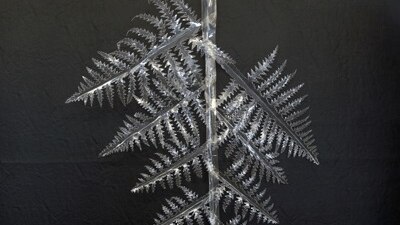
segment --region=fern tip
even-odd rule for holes
[[[275,49],[272,51],[276,54],[277,53],[279,49],[279,45],[276,45]]]
[[[98,157],[104,157],[110,154],[106,151],[104,150],[98,154]]]
[[[316,165],[320,165],[320,163],[317,157],[315,156],[313,157],[313,161]]]
[[[74,102],[78,99],[76,99],[76,94],[73,95],[66,100],[65,102],[66,104]]]

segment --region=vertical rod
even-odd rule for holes
[[[212,56],[205,54],[205,80],[206,88],[205,92],[206,108],[206,124],[207,128],[206,132],[207,142],[207,153],[210,172],[218,172],[218,153],[216,144],[217,140],[216,109],[216,63]],[[205,44],[208,41],[215,43],[216,39],[216,30],[217,8],[217,0],[201,0],[202,8],[202,33]],[[210,221],[211,225],[216,225],[219,218],[219,205],[214,193],[213,192],[218,184],[216,177],[209,174],[209,189],[211,192],[209,196],[210,216]]]

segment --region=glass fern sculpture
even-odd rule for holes
[[[311,122],[306,114],[308,108],[300,106],[306,96],[296,97],[303,84],[287,87],[294,73],[284,74],[286,61],[279,65],[273,64],[277,54],[277,48],[245,75],[235,67],[235,61],[215,45],[216,25],[216,0],[201,0],[202,18],[198,19],[192,9],[181,0],[151,0],[159,12],[159,16],[140,14],[135,18],[149,23],[148,28],[133,28],[128,31],[128,36],[117,43],[117,49],[110,53],[99,52],[100,59],[93,59],[95,69],[86,68],[90,77],[84,77],[77,91],[66,102],[82,101],[92,105],[96,98],[101,106],[105,97],[112,107],[116,95],[124,105],[135,101],[145,109],[128,117],[112,142],[101,152],[100,156],[142,148],[143,145],[153,146],[161,150],[146,168],[147,173],[143,173],[132,192],[153,191],[158,188],[180,188],[183,192],[182,197],[173,197],[168,199],[155,220],[156,225],[179,224],[246,224],[254,219],[260,223],[279,223],[278,218],[265,188],[267,182],[288,183],[283,168],[278,166],[278,156],[286,152],[287,156],[300,156],[318,164],[316,147],[309,127]],[[208,191],[202,195],[184,186],[182,182],[190,182],[194,176],[201,177],[207,173],[209,184]],[[216,65],[219,65],[230,79],[221,93],[216,92]],[[219,165],[219,157],[224,157],[225,165]],[[223,209],[225,217],[220,213]]]

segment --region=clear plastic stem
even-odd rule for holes
[[[216,118],[217,113],[216,104],[216,63],[213,56],[205,54],[205,80],[206,88],[205,92],[206,108],[206,121],[207,153],[209,165],[209,169],[212,171],[218,172],[218,165],[217,138],[216,131],[217,127]],[[203,40],[215,43],[216,37],[217,2],[217,0],[202,0],[202,30]],[[210,216],[210,221],[211,225],[215,225],[218,223],[219,213],[219,205],[214,193],[212,191],[209,196]],[[209,190],[214,190],[219,181],[215,176],[209,175]]]

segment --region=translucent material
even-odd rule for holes
[[[283,169],[279,165],[278,159],[284,152],[289,156],[305,157],[318,165],[318,160],[306,107],[300,107],[306,96],[296,97],[303,85],[289,87],[289,82],[295,73],[283,74],[287,62],[274,66],[278,47],[245,75],[238,69],[230,56],[216,46],[216,25],[217,19],[216,0],[202,0],[202,11],[200,21],[191,8],[181,0],[172,0],[168,3],[162,0],[151,0],[159,12],[158,16],[143,14],[134,17],[148,23],[155,31],[145,28],[133,28],[128,31],[128,36],[117,43],[117,49],[110,53],[99,52],[100,59],[93,59],[94,68],[87,68],[89,77],[83,77],[83,81],[78,88],[78,92],[72,95],[66,102],[81,101],[92,104],[97,100],[101,106],[105,97],[112,107],[116,95],[125,106],[135,100],[145,110],[128,117],[112,142],[99,155],[106,156],[118,152],[142,149],[142,145],[158,147],[160,150],[145,168],[132,192],[153,191],[159,187],[168,188],[180,187],[184,197],[176,196],[168,199],[155,220],[155,224],[202,224],[206,221],[213,225],[220,224],[239,225],[255,219],[259,222],[278,223],[277,213],[267,195],[265,186],[268,182],[279,183],[288,183]],[[206,193],[198,193],[183,186],[183,182],[190,182],[197,177],[202,177],[207,174],[210,186]],[[231,79],[219,96],[216,89],[217,74],[216,65],[219,65]],[[233,212],[236,216],[225,223],[221,219],[220,212]],[[228,163],[228,168],[221,168],[217,161],[224,156]],[[205,127],[206,139],[202,141],[199,127]],[[205,65],[201,65],[198,61],[199,57],[205,57]]]

